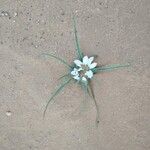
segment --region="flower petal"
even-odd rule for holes
[[[92,69],[96,67],[97,65],[97,63],[93,63],[89,65],[89,68]]]
[[[76,71],[71,71],[71,75],[76,75],[75,72]]]
[[[82,77],[82,81],[86,82],[88,80],[84,77]]]
[[[84,70],[80,67],[78,70],[79,73],[81,70]]]
[[[75,76],[78,75],[79,75],[78,70],[79,69],[74,68],[72,72],[71,70],[71,75]]]
[[[86,72],[85,75],[89,78],[91,79],[93,76],[93,72],[90,70]]]
[[[88,56],[84,56],[83,59],[83,64],[87,65],[89,62]]]
[[[77,66],[81,67],[82,62],[79,60],[75,60],[74,62]]]
[[[89,64],[91,64],[93,62],[94,58],[95,57],[90,57],[89,60]]]
[[[80,80],[80,77],[78,75],[76,76],[72,77],[76,80]]]

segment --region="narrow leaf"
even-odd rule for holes
[[[129,64],[123,64],[125,65],[119,64],[113,64],[111,65],[103,66],[92,69],[92,70],[94,73],[107,71],[111,71],[115,69],[123,68],[128,67],[131,65]]]
[[[89,96],[91,96],[94,101],[95,106],[97,114],[96,117],[96,124],[98,127],[99,119],[99,108],[94,94],[93,88],[91,82],[90,82],[87,89],[88,91]]]
[[[58,80],[61,80],[62,79],[70,76],[69,72],[68,74],[66,74],[60,77]]]
[[[75,17],[73,17],[74,25],[74,32],[75,36],[76,48],[77,54],[80,60],[83,58],[83,54],[80,48],[79,42],[77,34],[76,23]]]
[[[59,86],[56,90],[51,96],[49,100],[46,105],[43,115],[43,119],[45,116],[45,114],[49,104],[54,97],[58,95],[60,91],[62,91],[63,88],[68,84],[69,84],[69,82],[73,79],[70,79],[68,80]]]
[[[88,87],[88,82],[82,82],[81,85],[85,93],[85,97],[88,93],[88,89],[87,91]]]
[[[70,68],[72,68],[72,66],[68,64],[65,60],[52,54],[43,53],[42,55],[47,56],[49,56],[58,60],[65,65]]]

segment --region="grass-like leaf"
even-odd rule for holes
[[[91,97],[94,101],[95,106],[96,110],[96,124],[98,127],[99,119],[99,108],[96,100],[95,97],[93,89],[91,82],[91,81],[87,82],[82,83],[82,86],[85,93],[85,95],[89,95],[89,97]]]
[[[86,86],[88,86],[87,89],[89,96],[91,96],[94,101],[95,106],[97,114],[96,115],[96,124],[98,127],[99,119],[99,109],[95,96],[92,85],[91,80],[88,85]]]
[[[45,117],[46,111],[50,102],[51,102],[51,99],[52,101],[54,97],[58,95],[60,91],[62,91],[65,86],[69,84],[69,82],[73,79],[68,79],[68,80],[61,84],[51,96],[49,100],[46,105],[43,115],[43,119]]]
[[[129,64],[113,64],[111,65],[103,66],[92,69],[93,72],[95,73],[107,71],[111,71],[115,69],[128,67],[131,65]]]
[[[83,58],[83,54],[80,48],[79,42],[77,34],[76,23],[75,17],[73,17],[74,25],[74,31],[75,37],[76,49],[78,57],[80,60]]]
[[[85,93],[85,95],[88,95],[88,89],[87,91],[88,86],[88,82],[80,82],[80,84]]]
[[[60,77],[58,80],[60,80],[67,77],[71,77],[70,73],[66,74]]]
[[[44,53],[40,55],[48,56],[54,58],[58,60],[65,65],[70,68],[72,68],[72,66],[68,64],[65,60],[52,54],[51,54]]]

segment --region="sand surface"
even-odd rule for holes
[[[0,150],[150,150],[150,0],[0,0]],[[42,119],[44,108],[53,90],[58,82],[58,78],[66,72],[67,68],[53,59],[39,57],[43,53],[51,53],[64,58],[70,63],[76,58],[72,18],[75,13],[77,20],[77,28],[82,50],[88,55],[94,54],[98,54],[97,62],[101,65],[130,62],[133,65],[127,69],[123,69],[99,74],[94,77],[94,89],[96,97],[100,110],[100,121],[98,129],[95,125],[95,120],[96,112],[92,99],[85,98],[84,92],[77,85],[71,84],[61,93],[55,99],[49,106],[45,120]]]

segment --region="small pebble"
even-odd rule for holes
[[[40,22],[40,20],[37,20],[36,23],[39,24]]]
[[[12,115],[12,112],[10,111],[6,111],[6,114],[8,117]]]
[[[4,16],[4,13],[1,13],[1,16]]]
[[[8,16],[8,14],[9,13],[5,12],[5,16]]]
[[[4,17],[8,17],[9,15],[10,14],[6,11],[2,11],[0,15]]]
[[[14,14],[14,17],[18,16],[18,13],[16,11]]]
[[[65,14],[64,10],[62,13],[61,11],[61,15],[64,16]]]

